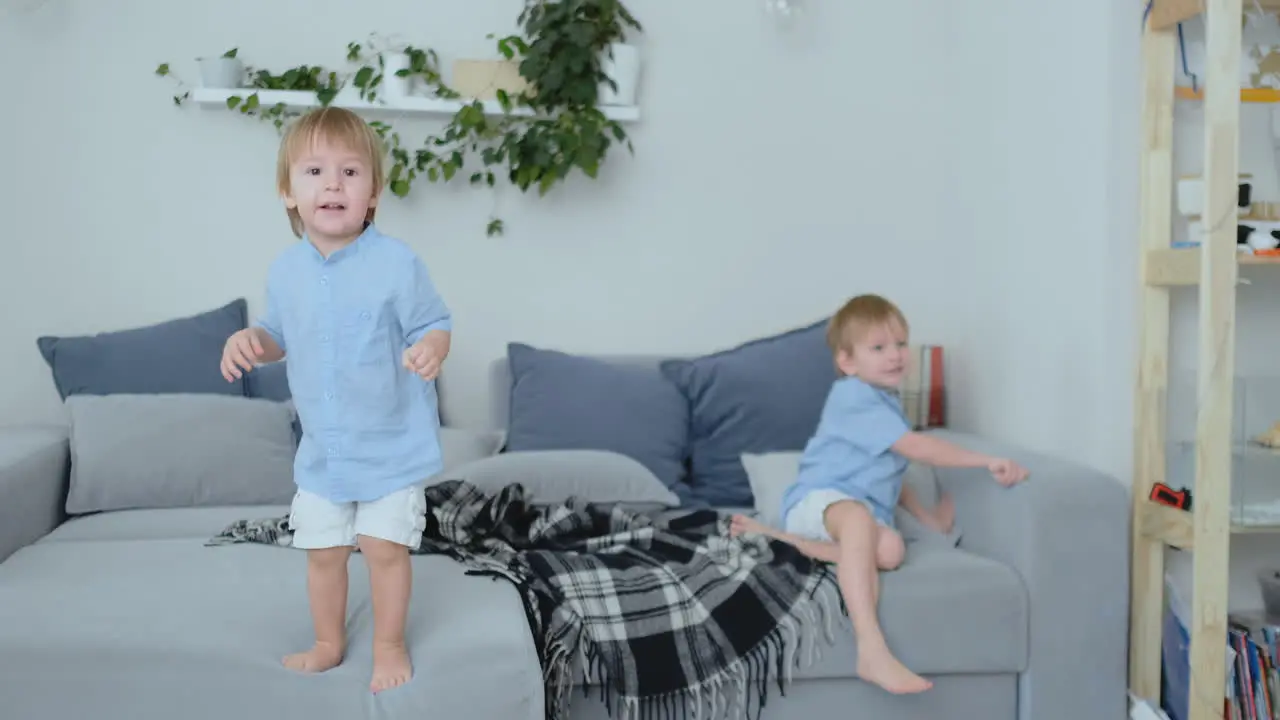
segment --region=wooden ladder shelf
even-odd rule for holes
[[[1160,700],[1165,547],[1190,550],[1193,557],[1193,592],[1190,617],[1190,686],[1187,720],[1223,719],[1225,705],[1229,551],[1231,526],[1232,423],[1236,330],[1236,289],[1240,264],[1280,265],[1275,259],[1242,255],[1237,248],[1237,221],[1242,13],[1253,9],[1253,0],[1152,0],[1142,38],[1143,86],[1140,222],[1141,245],[1139,359],[1135,398],[1135,468],[1133,481],[1130,685],[1133,693],[1156,704]],[[1182,285],[1198,285],[1199,329],[1194,493],[1191,511],[1171,508],[1148,500],[1153,485],[1166,479],[1166,403],[1169,375],[1170,292]],[[1205,233],[1198,248],[1172,249],[1174,209],[1173,123],[1178,42],[1177,23],[1203,12],[1206,26],[1205,74],[1200,76],[1204,91],[1196,96],[1204,111],[1203,213]],[[1277,0],[1266,0],[1268,10],[1277,7]]]

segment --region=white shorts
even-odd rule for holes
[[[426,498],[424,484],[414,484],[373,501],[336,503],[318,495],[299,489],[295,495],[289,517],[289,523],[294,532],[293,546],[300,549],[321,549],[334,547],[357,546],[357,536],[363,535],[415,548],[419,546],[425,525]]]
[[[818,489],[808,493],[794,506],[784,519],[784,530],[789,533],[813,540],[834,542],[826,528],[824,520],[825,510],[833,504],[843,501],[852,501],[861,503],[866,506],[880,526],[893,528],[892,515],[888,519],[868,501],[834,489]]]

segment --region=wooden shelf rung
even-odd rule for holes
[[[1152,30],[1165,30],[1201,14],[1205,9],[1205,0],[1152,0],[1152,5],[1149,15],[1149,24]]]
[[[1194,544],[1193,516],[1191,512],[1174,508],[1148,501],[1144,506],[1140,514],[1141,531],[1144,536],[1179,549],[1190,550]]]
[[[1148,251],[1143,261],[1143,277],[1147,285],[1155,287],[1187,286],[1200,284],[1200,250],[1196,248],[1164,249]]]
[[[1152,6],[1149,16],[1149,27],[1154,30],[1165,30],[1173,28],[1179,23],[1192,19],[1206,11],[1206,0],[1152,0]],[[1280,11],[1280,0],[1258,0],[1258,4],[1265,12],[1273,12]],[[1243,0],[1243,11],[1248,12],[1255,10],[1254,0]]]

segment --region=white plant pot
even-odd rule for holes
[[[226,89],[244,87],[245,69],[242,61],[237,58],[215,57],[217,58],[200,58],[199,63],[202,83],[205,88]]]
[[[607,106],[635,106],[641,65],[639,49],[631,45],[620,43],[614,43],[610,45],[612,57],[606,51],[601,58],[601,70],[616,83],[616,90],[606,82],[601,82],[598,93],[598,103]]]
[[[411,95],[413,78],[396,76],[398,71],[408,69],[410,65],[409,56],[405,53],[384,53],[382,57],[383,61],[383,77],[379,95],[388,101],[395,101],[405,99]]]
[[[335,96],[330,105],[338,107],[350,107],[359,105],[366,102],[360,96],[360,88],[348,81],[348,84],[341,88]]]

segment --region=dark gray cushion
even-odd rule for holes
[[[660,373],[656,364],[644,365],[611,362],[513,343],[508,345],[508,362],[512,379],[507,444],[507,452],[539,450],[606,450],[630,457],[646,467],[668,488],[677,489],[684,476],[689,420],[687,403],[677,388]]]
[[[691,413],[691,473],[688,483],[693,496],[713,506],[753,506],[752,492],[740,458],[743,453],[762,453],[802,449],[816,428],[828,391],[837,375],[825,337],[827,320],[696,359],[671,359],[660,363],[663,374],[678,386],[689,401]]]
[[[148,326],[84,336],[59,337],[43,336],[37,339],[38,350],[51,368],[54,384],[62,399],[75,395],[199,393],[244,396],[247,387],[243,379],[228,383],[219,369],[222,352],[228,337],[247,326],[247,302],[240,297],[222,307],[192,316],[175,319]]]
[[[281,361],[256,367],[245,376],[246,382],[246,392],[249,397],[280,402],[291,400],[291,393],[287,377],[287,361]]]

